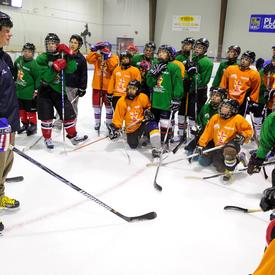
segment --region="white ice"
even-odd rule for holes
[[[74,148],[67,139],[63,145],[62,132],[53,131],[55,150],[48,151],[42,141],[26,153],[58,174],[96,197],[114,209],[127,216],[136,216],[152,211],[158,212],[155,220],[129,223],[84,196],[18,155],[15,155],[15,163],[9,176],[24,175],[24,182],[6,184],[6,195],[18,199],[21,204],[20,209],[16,211],[0,210],[0,217],[5,225],[5,230],[0,238],[1,259],[0,275],[58,275],[62,274],[71,275],[105,274],[116,275],[240,275],[252,273],[256,268],[263,254],[265,243],[265,232],[269,219],[269,213],[246,214],[223,210],[224,205],[236,205],[247,208],[258,208],[262,190],[271,186],[270,179],[265,181],[262,173],[250,177],[245,173],[236,175],[232,183],[225,185],[220,177],[207,180],[186,179],[185,176],[205,176],[217,173],[213,168],[202,168],[194,161],[191,165],[185,159],[160,168],[157,181],[164,188],[161,193],[154,189],[153,183],[156,167],[145,167],[150,160],[150,146],[136,150],[126,149],[130,157],[129,162],[122,140],[114,141],[106,139],[74,152],[68,152]],[[91,97],[91,85],[92,71],[89,71],[89,88],[87,94],[80,100],[77,127],[80,134],[89,134],[89,141],[97,139],[97,134],[93,129],[94,124]],[[16,145],[18,149],[26,148],[40,136],[40,130],[36,136],[28,137],[24,134],[17,136]],[[184,158],[184,150],[180,149],[177,154],[169,156],[164,162]],[[254,143],[245,146],[245,151],[255,147]],[[102,137],[108,133],[104,125],[101,132]],[[267,168],[269,175],[272,168]]]

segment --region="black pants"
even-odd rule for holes
[[[127,133],[127,142],[130,147],[130,148],[134,149],[138,147],[139,141],[139,140],[145,131],[146,128],[144,123],[142,123],[140,127],[135,131],[131,133]]]
[[[28,100],[22,99],[18,99],[19,105],[19,109],[21,110],[25,110],[27,112],[36,112],[37,110],[37,100],[35,99]]]
[[[63,119],[62,116],[62,95],[53,90],[49,85],[42,84],[40,88],[38,93],[37,102],[38,118],[41,120],[50,120],[54,118],[54,108],[56,109],[61,119]],[[65,94],[64,97],[64,120],[76,119],[76,115],[72,106],[72,105]]]

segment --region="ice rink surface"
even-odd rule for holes
[[[0,275],[7,275],[81,275],[213,275],[247,275],[255,270],[263,254],[265,243],[265,232],[269,219],[269,213],[261,213],[247,214],[223,210],[224,205],[236,205],[247,208],[258,208],[262,191],[271,186],[270,179],[265,181],[262,173],[250,177],[245,173],[237,174],[231,183],[224,184],[221,178],[202,180],[185,178],[191,176],[208,176],[216,173],[214,168],[202,168],[196,162],[188,163],[183,147],[174,155],[170,154],[164,162],[182,159],[161,167],[158,176],[158,183],[164,188],[161,193],[154,189],[153,184],[156,167],[145,167],[150,161],[151,153],[150,146],[131,151],[121,140],[112,141],[105,139],[74,152],[69,140],[63,143],[62,132],[53,130],[55,149],[51,151],[47,150],[42,140],[33,148],[24,152],[66,179],[88,192],[124,215],[133,216],[144,214],[151,211],[157,211],[157,218],[153,220],[131,223],[125,221],[82,195],[18,155],[15,155],[15,163],[9,176],[24,176],[24,182],[6,184],[6,195],[18,199],[22,206],[16,211],[0,210],[0,218],[5,226],[5,230],[0,238],[1,256]],[[78,132],[89,136],[88,142],[98,139],[97,134],[93,129],[94,123],[91,99],[91,80],[93,71],[89,71],[89,88],[87,94],[79,102]],[[36,136],[17,135],[16,146],[20,150],[28,148],[40,135],[40,130]],[[256,147],[254,142],[243,147],[244,152]],[[107,134],[106,127],[102,126],[101,137]],[[271,166],[266,169],[270,177]]]

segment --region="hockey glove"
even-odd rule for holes
[[[82,89],[78,89],[76,93],[76,96],[82,97],[86,94],[86,90]]]
[[[239,145],[243,145],[243,144],[245,140],[244,136],[240,135],[241,134],[236,134],[235,138],[232,140]]]
[[[112,140],[118,138],[120,134],[120,129],[116,127],[112,122],[108,127],[109,133],[109,138]]]
[[[171,111],[175,113],[176,112],[179,110],[181,102],[179,101],[181,100],[178,100],[174,99],[176,100],[171,100],[171,106],[170,107]]]
[[[165,63],[157,63],[159,64],[155,64],[150,71],[152,75],[156,77],[160,75],[162,71],[163,71],[167,68],[167,64]]]
[[[151,66],[150,62],[149,62],[145,60],[144,60],[140,62],[139,66],[141,71],[146,72],[150,70]]]
[[[55,60],[52,65],[52,66],[56,72],[59,72],[65,68],[67,64],[65,59],[61,58],[56,60]]]
[[[144,112],[144,119],[147,121],[151,121],[155,119],[154,114],[148,109],[147,108]]]
[[[195,136],[198,136],[200,132],[200,127],[198,126],[192,126],[190,130],[190,133]]]
[[[275,187],[273,187],[265,189],[263,193],[263,197],[261,199],[260,203],[260,207],[261,207],[263,211],[267,211],[275,208]]]
[[[107,92],[106,97],[107,99],[110,104],[112,104],[113,94],[108,94]]]
[[[247,173],[250,175],[252,175],[254,173],[259,173],[261,169],[261,167],[263,163],[265,160],[266,159],[259,158],[255,155],[257,154],[255,153],[251,155],[248,165]]]
[[[200,156],[204,155],[203,154],[203,152],[204,148],[200,146],[196,146],[195,150],[195,154],[196,153]]]
[[[185,65],[187,73],[189,77],[193,77],[194,75],[198,73],[197,65],[196,62],[191,61],[187,61],[186,65]]]
[[[66,45],[64,44],[60,44],[57,46],[57,50],[59,53],[63,53],[67,55],[73,55],[73,51]]]
[[[251,101],[250,102],[248,107],[248,111],[254,113],[252,114],[256,113],[259,107],[259,104],[255,102]]]

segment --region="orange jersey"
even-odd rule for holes
[[[228,98],[237,100],[240,106],[245,98],[247,92],[250,91],[250,99],[254,102],[258,103],[259,99],[260,87],[261,81],[260,74],[256,71],[250,68],[244,71],[240,70],[239,65],[233,65],[226,68],[224,72],[220,83],[220,87],[228,90]]]
[[[125,120],[126,133],[131,133],[137,130],[140,126],[141,122],[144,118],[144,110],[150,108],[151,104],[147,95],[141,93],[132,100],[127,99],[126,96],[122,96],[118,101],[115,110],[112,123],[117,127],[122,129],[123,121]]]
[[[198,142],[199,146],[205,147],[212,140],[216,146],[225,144],[232,140],[237,134],[244,136],[246,142],[252,137],[253,131],[251,126],[245,118],[238,114],[227,119],[222,119],[218,114],[214,114],[216,115],[212,116],[205,128],[205,129],[200,138]]]
[[[269,245],[265,251],[265,252],[260,264],[257,269],[253,274],[254,275],[274,275],[275,273],[275,242],[273,239]]]
[[[179,67],[181,71],[182,79],[184,79],[185,75],[185,67],[183,63],[178,60],[173,60],[172,63],[173,63],[179,66]]]
[[[135,67],[131,66],[125,70],[122,69],[121,66],[117,66],[114,70],[109,83],[108,90],[107,89],[108,94],[112,94],[115,96],[121,96],[126,95],[126,89],[130,81],[135,80],[141,81],[141,75],[139,70]]]
[[[102,58],[100,54],[96,52],[91,52],[87,55],[86,59],[89,64],[93,64],[94,66],[94,73],[92,85],[93,88],[99,90],[107,90],[111,76],[115,68],[118,66],[119,60],[118,56],[113,54],[110,58],[102,62]],[[103,69],[102,71],[101,69],[101,65]],[[103,83],[102,80],[102,76],[103,78]]]

